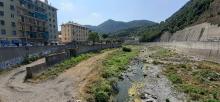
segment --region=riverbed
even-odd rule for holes
[[[149,47],[144,47],[141,51],[140,55],[136,58],[132,60],[127,71],[123,74],[121,79],[117,84],[119,93],[115,96],[115,102],[167,102],[165,101],[172,102],[185,102],[185,95],[176,91],[171,83],[162,73],[163,67],[159,65],[152,64],[153,60],[153,59],[149,57],[153,52],[152,52],[147,48]]]

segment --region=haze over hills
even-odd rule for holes
[[[157,24],[157,23],[151,21],[145,20],[136,20],[128,22],[116,21],[109,19],[111,20],[108,20],[97,26],[85,25],[87,27],[94,31],[102,33],[111,33],[125,29],[137,27],[146,26],[151,26]]]

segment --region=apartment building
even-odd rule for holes
[[[79,42],[84,42],[88,40],[89,32],[90,30],[84,26],[81,25],[73,22],[67,22],[69,23],[62,24],[61,27],[61,42],[64,43],[69,43],[74,41]]]
[[[57,9],[50,5],[49,5],[47,0],[43,2],[44,1],[36,0],[0,0],[0,46],[19,45],[28,45],[26,44],[36,45],[52,43],[56,43],[58,39],[58,35],[57,16]]]

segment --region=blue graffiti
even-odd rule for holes
[[[16,57],[18,58],[14,58],[0,63],[0,69],[4,69],[9,68],[16,65],[21,63],[23,61],[23,57]]]

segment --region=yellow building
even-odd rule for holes
[[[89,33],[89,29],[84,26],[81,25],[73,22],[67,22],[69,23],[62,24],[61,27],[61,42],[64,43],[69,43],[74,41],[79,42],[84,42],[88,40]]]
[[[43,2],[39,0],[0,0],[0,46],[17,45],[24,45],[28,44],[37,45],[47,43],[53,43],[57,42],[58,35],[57,16],[57,9],[48,4],[47,0]]]

